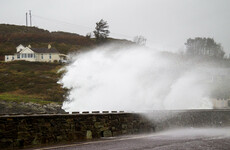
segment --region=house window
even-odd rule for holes
[[[24,54],[24,57],[27,58],[27,54]]]
[[[7,61],[9,59],[8,55],[7,57]]]
[[[17,54],[17,59],[20,59],[20,54]]]
[[[12,56],[12,60],[14,60],[14,56]]]
[[[36,54],[34,54],[34,59],[36,56]]]
[[[43,59],[43,54],[41,54],[41,59]]]
[[[49,54],[49,59],[51,59],[51,54]]]

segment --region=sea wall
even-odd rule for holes
[[[205,127],[230,127],[230,109],[209,109],[203,110],[200,109],[196,110],[178,110],[158,111],[154,111],[147,113],[145,113],[145,115],[152,124],[154,124],[156,133],[158,131],[159,131],[172,128],[191,127],[198,127],[196,128]]]
[[[173,111],[153,111],[146,113],[118,113],[114,112],[110,113],[106,112],[102,113],[94,112],[90,114],[89,113],[75,114],[40,114],[28,115],[4,115],[0,116],[0,149],[12,149],[23,148],[38,147],[46,145],[50,145],[82,141],[95,139],[103,137],[107,137],[131,134],[146,133],[155,132],[171,128],[190,127],[223,127],[230,126],[230,110],[200,110],[180,111],[177,110]]]
[[[36,146],[38,147],[43,145],[54,144],[60,143],[81,141],[105,137],[117,136],[127,134],[134,134],[146,132],[150,132],[154,131],[154,125],[141,115],[137,114],[125,113],[110,113],[106,114],[60,114],[26,115],[0,116],[0,147],[4,149],[27,148],[32,146]]]

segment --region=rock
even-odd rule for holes
[[[92,132],[89,130],[87,130],[86,133],[86,139],[92,139]]]
[[[103,131],[103,137],[112,137],[112,132],[109,130],[105,130],[107,131]]]
[[[40,113],[62,113],[66,112],[61,108],[61,105],[55,103],[45,104],[45,105],[29,102],[28,103],[22,102],[16,102],[0,101],[0,114],[15,114],[13,113],[21,114],[25,114],[29,113],[33,114]]]

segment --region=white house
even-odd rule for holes
[[[230,109],[230,99],[215,99],[211,100],[213,101],[213,108],[218,109]]]
[[[5,55],[5,60],[6,62],[18,60],[22,60],[34,62],[66,62],[67,55],[59,53],[56,49],[53,48],[52,49],[50,44],[49,43],[48,48],[31,48],[31,46],[24,47],[24,46],[20,44],[20,45],[16,47],[16,53],[13,55]]]

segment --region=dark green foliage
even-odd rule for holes
[[[217,44],[214,40],[215,39],[209,38],[203,38],[197,37],[194,39],[189,38],[185,44],[186,46],[186,53],[190,55],[198,55],[211,56],[216,57],[223,58],[223,57],[225,53],[223,50],[223,46],[222,48],[221,44]]]
[[[102,19],[100,21],[96,23],[96,26],[94,32],[93,30],[96,40],[99,42],[105,41],[109,35],[110,31],[108,30],[109,26],[108,26],[107,22]]]

